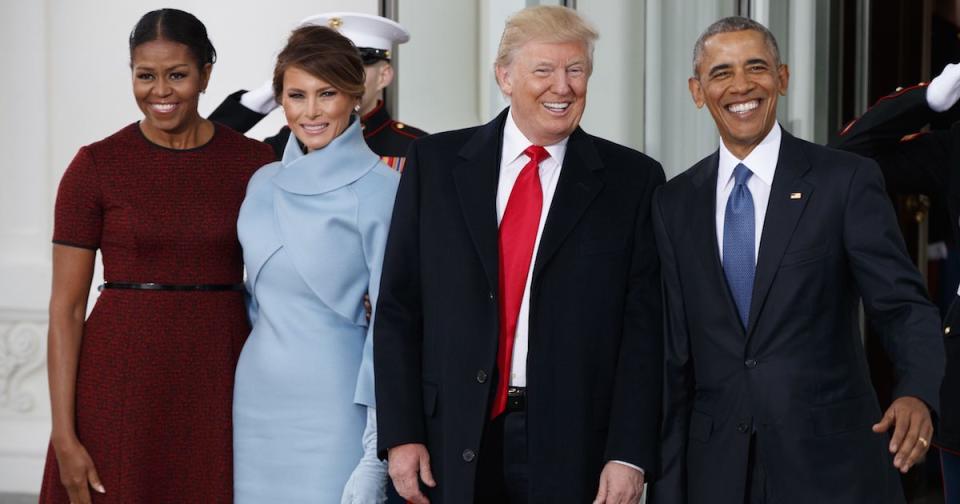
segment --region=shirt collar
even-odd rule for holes
[[[768,186],[771,186],[778,161],[782,132],[778,122],[775,123],[772,129],[743,161],[730,152],[721,139],[719,151],[718,184],[722,186],[728,183],[732,177],[734,169],[738,163],[742,163],[750,169],[753,174]]]
[[[511,163],[521,156],[526,148],[534,144],[527,139],[516,124],[513,115],[513,109],[511,108],[508,114],[504,128],[502,150],[502,161],[505,165]],[[558,142],[544,147],[550,155],[558,164],[562,164],[569,136]]]

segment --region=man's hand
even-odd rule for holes
[[[937,112],[942,112],[951,108],[960,98],[960,64],[948,64],[941,73],[930,82],[926,91],[926,99],[928,104],[931,109]]]
[[[410,443],[390,448],[388,452],[388,472],[399,495],[412,504],[429,504],[429,500],[420,490],[419,483],[420,479],[430,488],[437,486],[431,474],[429,454],[424,444]]]
[[[933,433],[933,428],[929,410],[925,403],[915,397],[905,396],[895,400],[887,410],[881,420],[873,426],[873,431],[877,433],[887,432],[892,425],[894,429],[889,446],[890,453],[895,454],[894,464],[902,473],[906,473],[910,467],[923,458],[929,447],[929,443]]]
[[[642,496],[644,481],[644,476],[643,472],[620,463],[612,462],[607,462],[601,473],[598,492],[593,504],[637,504]]]

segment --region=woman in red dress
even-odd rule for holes
[[[56,201],[49,336],[49,374],[53,419],[51,442],[40,497],[40,503],[147,503],[152,502],[227,503],[232,501],[231,399],[235,363],[249,329],[242,290],[242,258],[235,225],[248,179],[257,168],[273,160],[271,148],[202,118],[197,111],[198,98],[207,85],[216,55],[202,23],[190,14],[170,8],[144,14],[130,35],[133,94],[144,118],[102,140],[81,148],[63,176]],[[102,253],[105,283],[90,317],[84,320],[97,249]]]

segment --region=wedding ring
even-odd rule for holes
[[[921,436],[919,436],[918,439],[919,443],[925,448],[928,448],[929,444],[928,440]]]

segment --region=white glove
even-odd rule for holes
[[[926,96],[927,103],[931,109],[937,112],[943,112],[951,108],[960,98],[960,64],[948,64],[941,73],[931,81],[927,87]]]
[[[380,504],[386,501],[387,464],[377,458],[377,437],[376,414],[375,408],[367,407],[367,421],[362,438],[364,453],[360,461],[348,480],[345,486],[340,504]]]
[[[259,87],[253,90],[245,92],[240,98],[240,103],[246,108],[264,115],[268,114],[279,106],[274,97],[273,81],[272,78]]]

